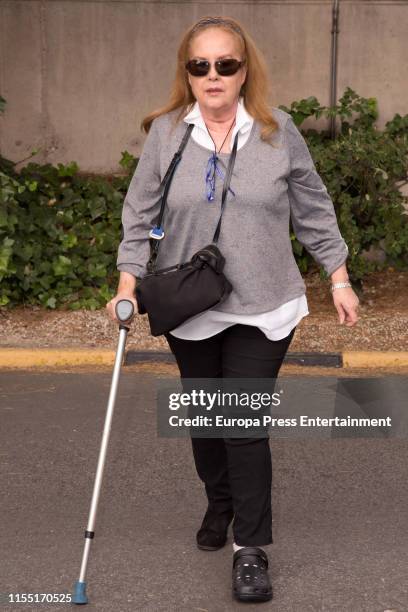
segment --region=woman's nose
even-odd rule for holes
[[[208,74],[209,78],[214,79],[214,78],[218,78],[218,74],[215,67],[215,64],[211,64],[210,67],[209,73]]]

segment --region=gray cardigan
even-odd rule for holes
[[[316,261],[329,275],[344,263],[348,256],[348,248],[339,230],[332,200],[316,169],[305,141],[289,114],[273,106],[272,112],[280,127],[273,137],[274,147],[260,139],[261,125],[255,119],[249,138],[238,151],[230,184],[235,196],[229,191],[225,206],[218,245],[226,260],[224,272],[234,287],[230,296],[213,310],[237,314],[252,314],[270,311],[307,291],[292,251],[289,229],[290,217],[297,238]],[[187,127],[183,120],[173,128],[173,120],[178,111],[173,111],[155,119],[145,141],[144,147],[124,201],[122,215],[123,237],[118,249],[117,270],[129,272],[139,279],[144,276],[149,255],[148,231],[153,227],[159,211],[160,183]],[[211,152],[190,137],[170,187],[163,223],[165,235],[161,242],[157,262],[158,269],[186,261],[198,250],[211,242],[219,216],[223,181],[217,174],[215,199],[209,203],[206,198],[205,173]],[[221,153],[219,164],[224,175],[228,163],[229,153]]]

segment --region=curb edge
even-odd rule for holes
[[[115,351],[108,349],[44,349],[0,348],[0,368],[13,368],[73,366],[90,365],[113,365],[115,358]],[[283,363],[304,366],[363,368],[399,367],[408,366],[408,351],[346,351],[342,352],[288,352]],[[124,365],[129,365],[146,362],[155,363],[176,363],[174,356],[170,351],[140,351],[130,350],[125,352]]]

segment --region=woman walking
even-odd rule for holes
[[[251,37],[235,19],[206,16],[189,28],[182,38],[178,51],[176,75],[168,104],[144,118],[142,125],[148,136],[124,202],[122,218],[123,230],[117,261],[120,278],[117,294],[107,305],[109,315],[115,320],[114,306],[119,299],[131,299],[135,305],[135,283],[145,275],[150,252],[149,234],[159,213],[160,184],[188,126],[194,125],[169,190],[165,215],[165,236],[158,251],[157,269],[188,261],[195,252],[211,241],[219,217],[222,189],[232,148],[236,143],[236,156],[227,197],[218,244],[226,260],[224,272],[234,288],[225,301],[191,318],[164,335],[177,362],[182,378],[276,378],[299,321],[308,314],[305,285],[292,253],[289,229],[290,217],[297,238],[331,278],[333,301],[341,323],[351,326],[357,322],[358,299],[348,281],[346,263],[348,248],[339,231],[332,201],[314,165],[305,141],[288,113],[267,104],[268,80],[265,62]],[[272,542],[271,486],[272,476],[269,438],[192,438],[192,449],[198,476],[204,482],[208,505],[196,536],[197,546],[206,551],[216,551],[226,544],[228,526],[233,521],[232,591],[236,599],[244,601],[264,601],[272,598],[272,588],[268,571],[268,550]]]

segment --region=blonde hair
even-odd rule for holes
[[[278,124],[271,112],[267,101],[270,85],[266,63],[264,58],[251,37],[237,21],[231,18],[206,16],[201,19],[187,29],[181,41],[177,55],[177,65],[176,74],[171,89],[169,100],[167,104],[145,116],[140,125],[142,131],[148,132],[154,119],[173,110],[180,109],[175,120],[175,126],[187,113],[188,107],[196,101],[194,97],[189,83],[185,65],[189,59],[190,44],[195,35],[208,28],[218,27],[230,32],[236,37],[239,42],[242,54],[242,59],[246,61],[247,72],[246,79],[241,88],[240,94],[243,98],[245,107],[249,114],[263,125],[261,132],[261,139],[269,142],[273,133],[278,129]]]

